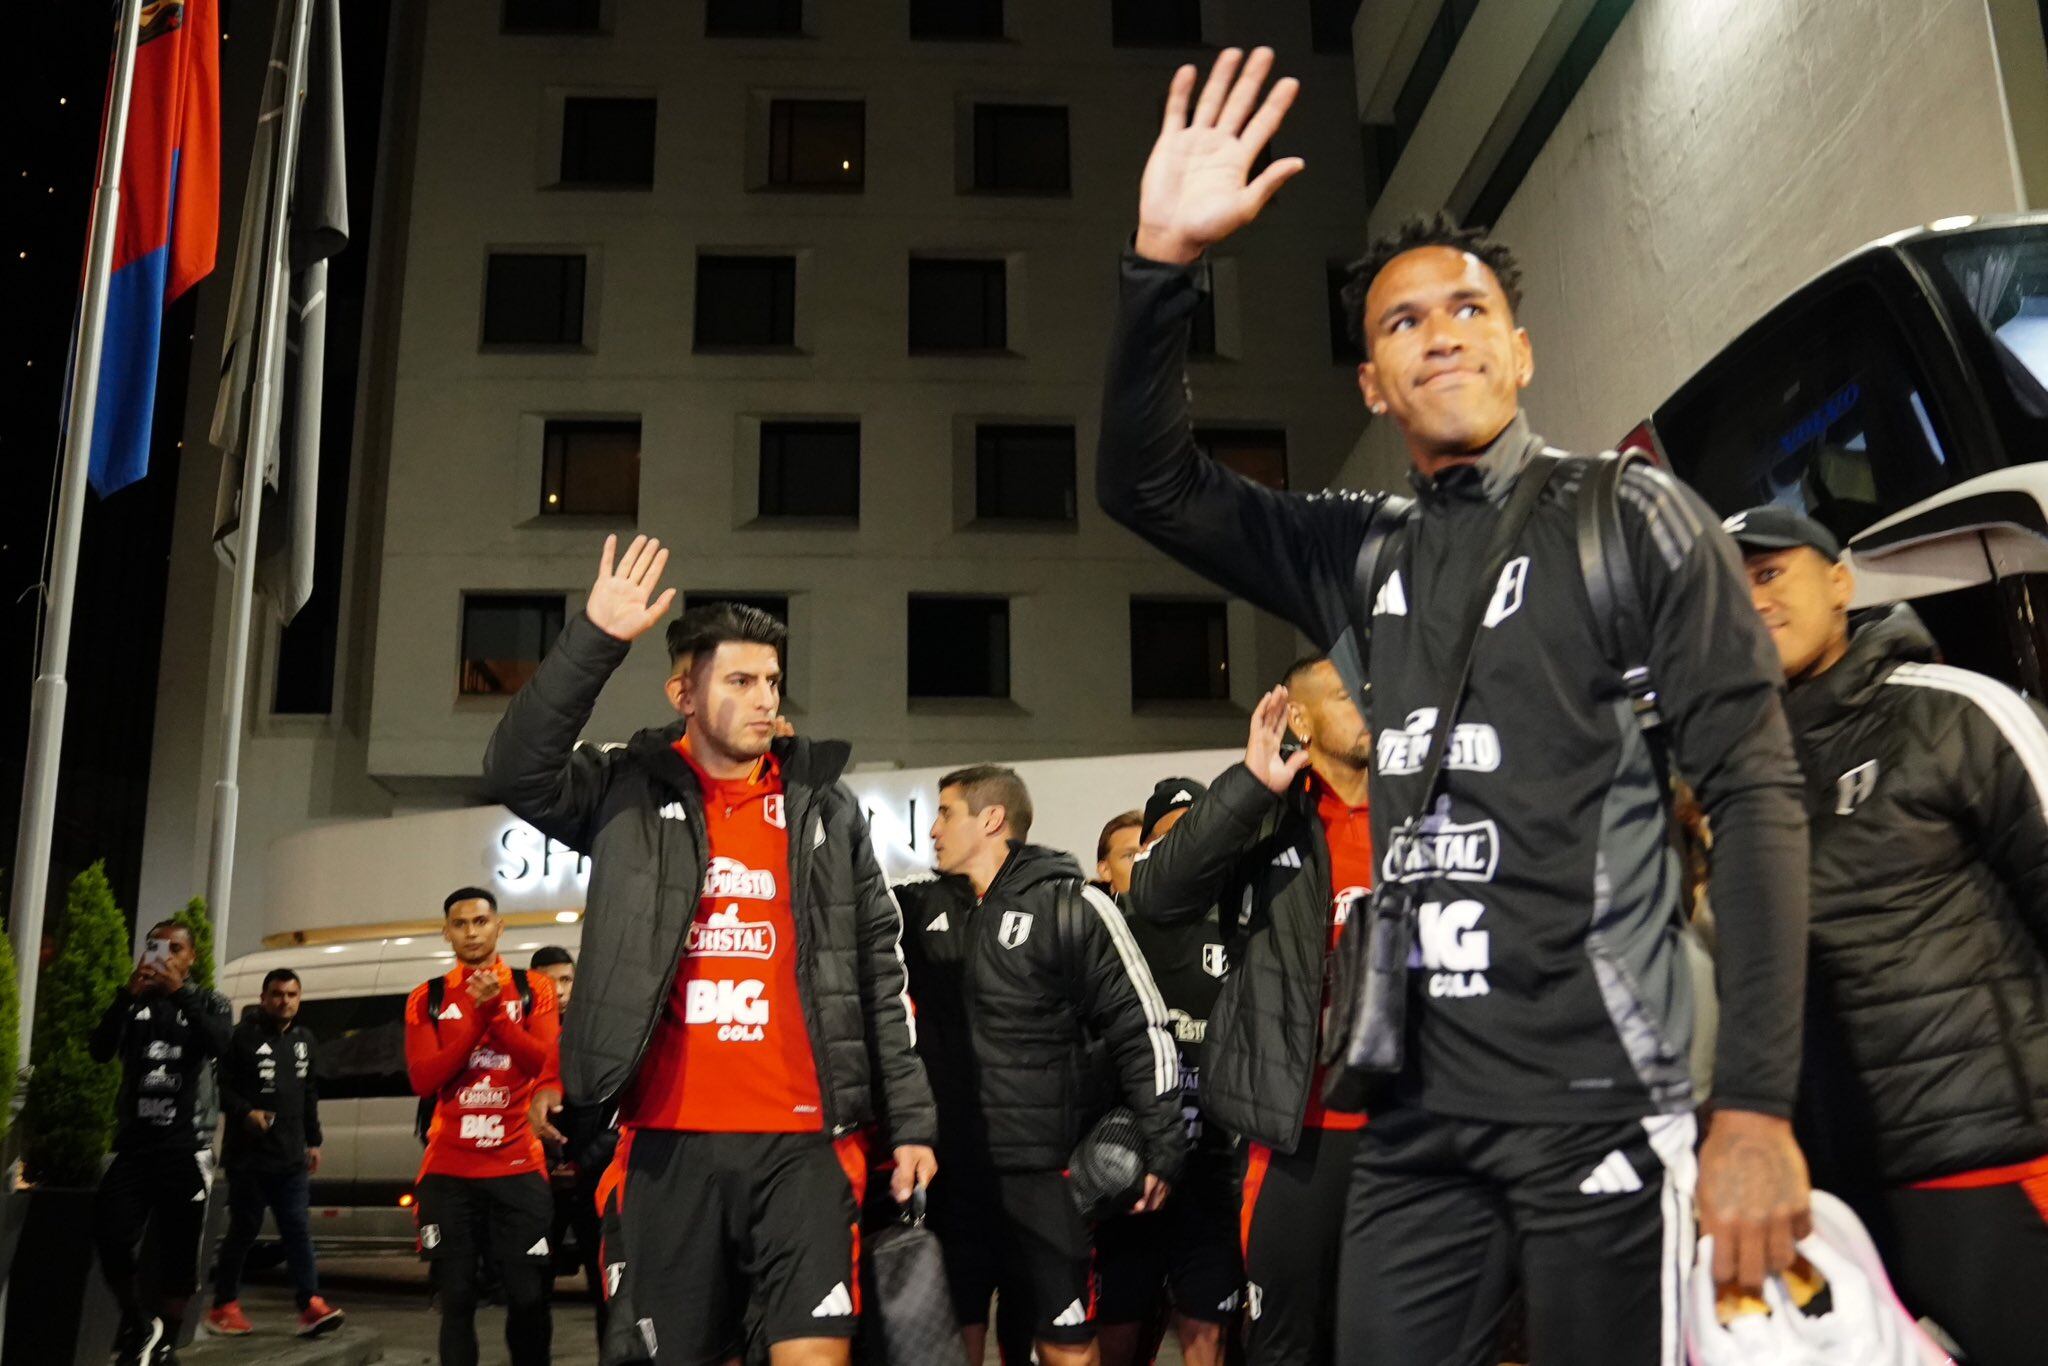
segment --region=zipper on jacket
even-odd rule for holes
[[[822,1031],[815,1000],[815,945],[805,931],[810,900],[811,844],[808,827],[815,813],[822,834],[821,794],[816,789],[802,788],[806,798],[800,807],[787,801],[792,785],[785,778],[785,801],[793,810],[788,825],[791,839],[789,862],[792,922],[796,939],[798,989],[819,1087],[822,1127],[835,1138],[853,1127],[836,1123],[829,1059],[820,1049]],[[871,1077],[871,1086],[880,1079]]]

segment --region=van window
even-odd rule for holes
[[[1657,434],[1676,471],[1724,515],[1770,501],[1813,515],[1845,541],[1866,526],[1948,485],[1954,478],[1937,416],[1928,409],[1925,383],[1895,321],[1868,284],[1850,283],[1777,326],[1756,345],[1724,355],[1706,383],[1690,388],[1656,414]]]
[[[1993,340],[2006,384],[2028,414],[2048,418],[2048,227],[2036,226],[2009,231],[1976,234],[1948,240],[1937,238],[1932,253],[1973,316]]]
[[[316,1074],[321,1099],[412,1096],[405,1063],[404,1030],[405,993],[306,1000],[301,1006],[297,1021],[317,1037]]]

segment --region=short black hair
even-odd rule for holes
[[[786,669],[788,628],[773,615],[755,606],[731,601],[714,601],[688,609],[667,627],[666,638],[671,669],[686,655],[708,658],[721,644],[733,642],[769,645],[775,649],[779,664]]]
[[[481,900],[487,903],[495,913],[499,907],[495,895],[487,889],[473,886],[465,886],[452,891],[444,900],[444,920],[457,903],[470,900]]]
[[[1281,680],[1282,684],[1291,688],[1297,679],[1310,670],[1328,661],[1328,655],[1318,652],[1302,656],[1291,664],[1283,674]]]
[[[185,936],[189,945],[197,949],[196,937],[189,926],[172,918],[165,918],[151,926],[145,938],[152,938],[161,933],[179,933]]]
[[[1435,246],[1447,247],[1476,256],[1494,275],[1508,301],[1511,314],[1518,314],[1521,306],[1521,269],[1511,249],[1489,237],[1484,229],[1461,227],[1453,215],[1441,210],[1431,217],[1412,216],[1393,231],[1373,240],[1362,257],[1349,265],[1341,294],[1349,336],[1363,352],[1369,350],[1364,326],[1363,311],[1369,286],[1393,259],[1410,251]]]
[[[543,945],[532,953],[529,964],[529,968],[536,969],[558,965],[574,966],[574,957],[567,948],[559,945]]]
[[[1020,777],[1013,769],[1001,765],[983,764],[956,770],[941,777],[937,786],[941,793],[948,788],[959,788],[964,795],[971,813],[978,814],[991,805],[1002,805],[1006,814],[1006,825],[1013,837],[1020,841],[1027,838],[1034,814],[1028,790]]]
[[[273,985],[283,982],[298,984],[300,980],[296,972],[289,968],[279,967],[268,971],[262,981],[261,989],[265,994]]]

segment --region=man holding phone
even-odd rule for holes
[[[200,1247],[213,1171],[212,1138],[217,1110],[209,1063],[224,1054],[230,1034],[230,1011],[226,999],[189,981],[196,950],[188,928],[166,920],[151,928],[141,960],[126,984],[117,991],[89,1040],[92,1059],[122,1064],[113,1161],[100,1182],[93,1215],[93,1234],[104,1274],[123,1317],[116,1341],[119,1366],[176,1366],[174,1349],[187,1303],[196,1288]],[[147,1231],[154,1232],[156,1304],[144,1305],[136,1249]]]

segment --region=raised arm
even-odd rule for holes
[[[514,695],[491,738],[483,760],[486,792],[546,835],[587,853],[610,765],[605,755],[576,745],[605,684],[626,655],[631,642],[665,616],[676,595],[671,587],[649,604],[669,555],[659,542],[637,535],[616,564],[617,536],[606,537],[599,572],[583,611],[571,619],[532,678]]]
[[[1174,76],[1160,133],[1145,169],[1135,247],[1125,254],[1104,398],[1097,475],[1098,502],[1113,518],[1196,573],[1290,622],[1327,650],[1347,625],[1347,592],[1360,541],[1380,501],[1379,497],[1302,495],[1266,488],[1203,456],[1192,440],[1185,369],[1188,323],[1199,300],[1193,265],[1206,249],[1254,219],[1280,185],[1304,168],[1300,158],[1281,158],[1253,180],[1249,170],[1292,102],[1299,84],[1286,78],[1259,100],[1273,54],[1260,48],[1247,60],[1235,48],[1222,54],[1191,113],[1196,70],[1185,66]]]

